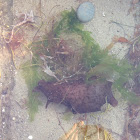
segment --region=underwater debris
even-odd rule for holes
[[[62,103],[70,108],[72,108],[74,112],[84,113],[85,112],[91,112],[100,110],[101,106],[106,102],[105,98],[108,97],[107,102],[116,107],[117,103],[112,94],[111,87],[118,90],[122,95],[123,98],[135,104],[139,103],[139,98],[130,92],[128,92],[129,89],[125,88],[125,85],[133,75],[133,68],[126,59],[120,60],[108,54],[108,51],[102,50],[96,42],[91,36],[91,32],[84,30],[84,27],[78,19],[75,11],[73,9],[70,11],[63,11],[60,20],[53,23],[51,31],[42,36],[42,40],[34,41],[30,44],[29,49],[32,54],[32,60],[30,66],[36,66],[36,69],[32,68],[31,72],[37,74],[35,75],[43,78],[35,78],[35,76],[30,77],[28,70],[26,73],[30,79],[27,83],[28,86],[30,86],[31,80],[35,79],[34,88],[31,84],[30,92],[37,90],[41,91],[48,97],[48,101],[47,106],[51,102],[55,102],[58,104]],[[122,37],[118,37],[113,44],[117,42],[123,43],[127,43],[127,39]],[[32,107],[34,103],[35,97],[34,93],[31,93],[30,100],[31,104],[30,108],[31,110],[35,107]],[[46,91],[50,91],[52,94],[49,99],[49,92]],[[90,105],[90,100],[95,102]],[[98,93],[94,90],[98,87]],[[44,70],[45,66],[47,66],[45,73]],[[87,100],[84,91],[87,93]],[[82,78],[82,82],[80,82],[79,78]],[[95,95],[89,95],[93,93],[95,92]],[[81,102],[81,97],[83,101],[83,105]],[[47,81],[39,81],[42,79]],[[40,85],[37,86],[38,81]],[[79,104],[82,107],[78,107]],[[112,43],[110,48],[113,46]],[[56,83],[56,81],[59,82],[61,83]],[[107,85],[107,89],[105,88]],[[89,91],[92,89],[93,91]]]
[[[139,139],[140,133],[140,106],[134,105],[129,105],[128,109],[128,113],[126,115],[126,119],[127,117],[126,121],[126,125],[123,137],[124,137],[124,140],[135,139]]]
[[[33,138],[32,134],[31,136],[30,134],[28,137],[29,140],[32,140]]]
[[[139,138],[140,134],[140,123],[137,121],[133,121],[129,124],[129,128],[128,129],[131,135],[134,135],[132,136],[136,139]]]
[[[18,48],[23,44],[24,40],[24,33],[23,32],[19,33],[21,32],[16,32],[18,33],[14,34],[12,39],[10,43],[9,41],[9,45],[13,51]]]
[[[119,37],[118,40],[118,42],[123,43],[128,43],[129,41],[124,37]]]
[[[105,49],[105,51],[108,51],[113,48],[113,46],[117,43],[129,43],[129,41],[124,37],[122,37],[114,36],[111,42]]]
[[[30,22],[32,23],[35,22],[34,19],[33,11],[30,11],[30,14],[25,14],[25,16],[24,20],[17,24],[13,26],[13,28],[11,32],[11,36],[10,36],[9,40],[4,39],[6,43],[10,43],[12,41],[14,33],[14,30],[18,27],[19,27],[24,24]]]
[[[54,77],[58,82],[59,80],[56,76],[55,74],[50,68],[47,64],[44,57],[42,56],[40,56],[41,58],[44,62],[44,64],[43,71],[50,76]]]
[[[127,55],[129,60],[130,61],[132,65],[134,70],[132,78],[133,82],[133,84],[132,86],[129,82],[125,85],[127,86],[129,90],[133,92],[133,94],[137,95],[138,99],[140,96],[140,35],[139,35],[135,38],[134,38],[129,51]]]
[[[131,2],[130,7],[128,11],[128,15],[134,11],[139,5],[140,1],[138,0],[131,0]]]
[[[106,129],[101,126],[95,125],[85,125],[83,121],[80,122],[75,124],[74,124],[72,128],[63,136],[60,138],[58,139],[61,140],[113,140],[112,136],[111,135]]]
[[[112,83],[110,82],[101,83],[90,85],[85,84],[84,81],[80,80],[74,81],[70,83],[71,82],[59,83],[61,84],[54,82],[47,82],[43,80],[39,81],[37,88],[36,86],[34,90],[35,91],[40,91],[42,92],[46,95],[47,99],[46,109],[50,102],[54,102],[58,104],[63,104],[67,106],[68,108],[72,109],[73,113],[86,113],[99,111],[101,110],[101,106],[105,104],[106,103],[106,99],[105,99],[107,96],[107,102],[111,104],[111,105],[115,107],[118,103],[116,99],[113,96],[111,89]]]
[[[137,95],[137,97],[140,97],[140,69],[139,70],[139,71],[134,73],[134,75],[131,80],[126,83],[125,85],[127,88],[128,89],[133,92],[133,94]],[[138,68],[136,68],[137,71],[138,69],[139,68],[140,68],[140,64]]]
[[[134,64],[134,67],[140,63],[140,35],[137,37],[136,38],[133,42],[133,44],[132,44],[128,53],[128,57],[130,61],[132,64],[133,66]]]

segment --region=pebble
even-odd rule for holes
[[[106,16],[104,12],[103,11],[102,15],[104,18]]]
[[[29,140],[32,140],[33,138],[32,134],[31,136],[30,134],[28,137]]]
[[[77,12],[77,16],[80,21],[86,23],[84,22],[88,22],[92,20],[94,16],[95,10],[94,5],[90,2],[85,2],[83,3],[78,7]]]
[[[13,117],[12,120],[15,121],[15,117]]]
[[[3,107],[2,112],[5,112],[5,108],[4,109]]]

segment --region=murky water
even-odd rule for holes
[[[140,54],[140,11],[140,2],[136,0],[126,0],[122,1],[116,0],[112,1],[100,0],[99,1],[91,0],[95,8],[94,16],[92,20],[86,23],[81,23],[77,18],[76,11],[79,6],[85,0],[66,0],[50,0],[46,1],[42,0],[22,0],[18,1],[16,0],[6,1],[0,0],[0,39],[1,43],[0,50],[0,93],[1,97],[0,104],[1,111],[0,116],[0,140],[25,140],[29,139],[38,140],[66,140],[101,139],[106,140],[108,136],[110,140],[131,140],[140,139],[140,106],[139,108],[140,100],[140,66],[139,62]],[[63,11],[68,9],[68,13]],[[125,62],[121,61],[125,58]]]

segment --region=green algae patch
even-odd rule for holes
[[[29,102],[28,100],[29,114],[32,121],[35,114],[38,110],[39,101],[38,100],[38,94],[33,92],[34,86],[35,88],[39,80],[44,79],[47,81],[53,80],[55,81],[72,80],[82,75],[85,80],[85,84],[93,84],[97,82],[102,82],[111,81],[113,84],[113,88],[115,88],[121,93],[123,98],[128,101],[135,104],[139,104],[140,98],[133,93],[129,92],[124,86],[134,74],[134,69],[129,63],[127,59],[120,60],[111,55],[108,54],[108,51],[102,50],[96,42],[91,36],[91,32],[84,30],[84,25],[77,19],[76,13],[73,9],[70,11],[63,11],[61,16],[59,20],[57,20],[53,26],[52,30],[48,33],[44,33],[42,40],[37,41],[30,44],[29,49],[32,53],[33,59],[24,65],[22,69],[24,77],[28,87],[29,93]],[[73,46],[77,47],[76,49],[72,47],[70,49],[69,46]]]

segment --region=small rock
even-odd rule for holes
[[[5,108],[4,109],[3,107],[2,112],[5,112]]]
[[[103,17],[105,17],[105,13],[104,12],[102,13]]]
[[[32,140],[34,138],[32,137],[34,136],[30,135],[29,134],[28,139]]]
[[[92,20],[94,16],[95,10],[94,5],[90,2],[86,2],[82,3],[78,8],[77,11],[77,15],[78,19],[82,22],[88,22]]]
[[[13,117],[12,120],[15,121],[15,117]]]

